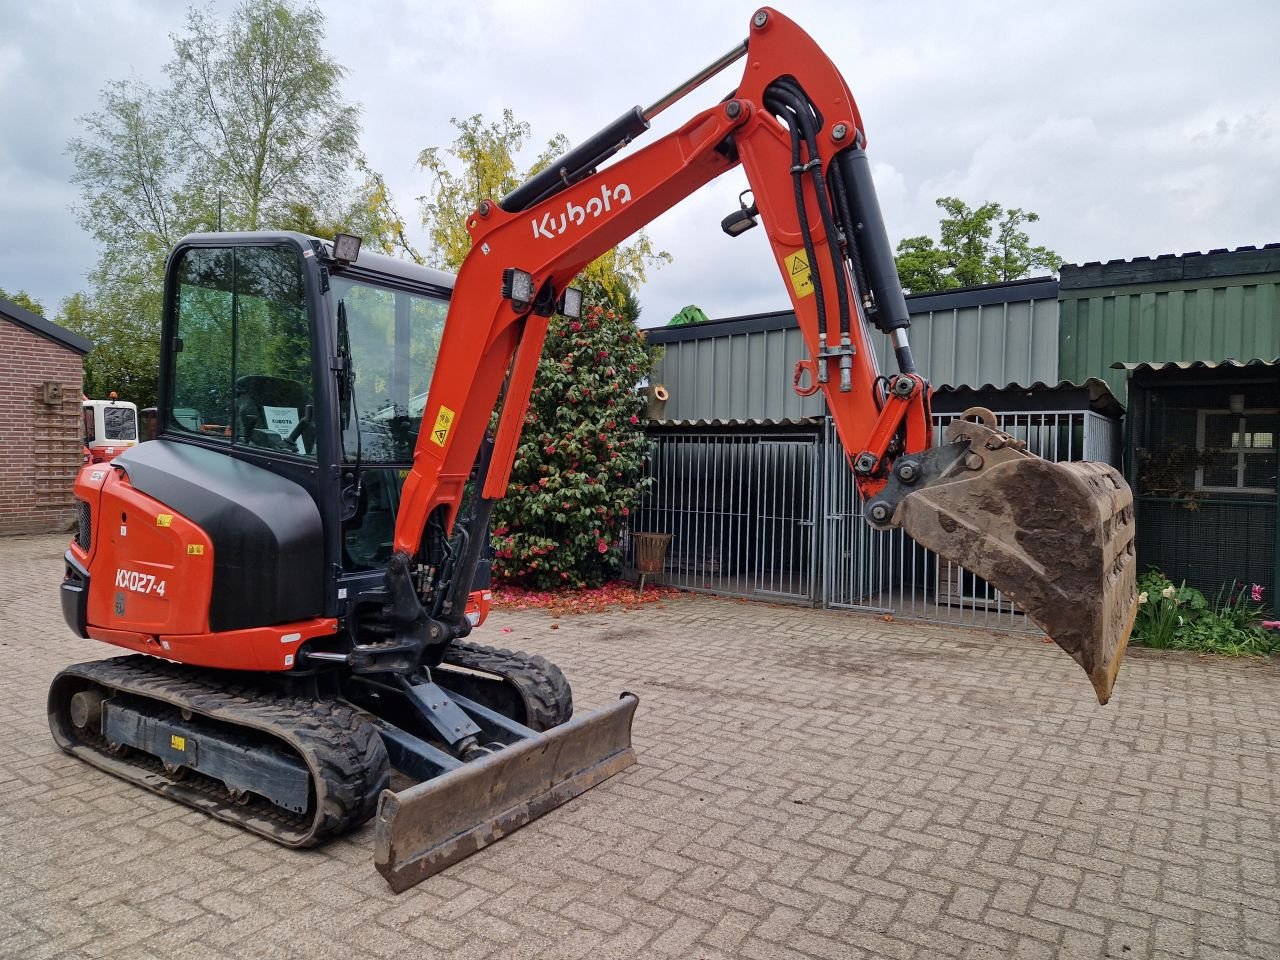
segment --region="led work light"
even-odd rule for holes
[[[562,294],[558,308],[559,313],[569,318],[580,319],[582,313],[583,293],[581,289],[569,287]]]
[[[333,259],[345,263],[351,263],[357,260],[362,242],[361,237],[355,235],[339,233],[334,236],[333,247]]]
[[[502,280],[502,296],[506,299],[510,299],[516,309],[523,309],[528,307],[534,299],[534,288],[532,275],[525,271],[514,268],[508,268],[503,271]]]

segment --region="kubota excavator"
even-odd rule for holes
[[[79,530],[68,550],[61,599],[74,632],[135,651],[132,655],[67,667],[51,684],[50,725],[60,747],[111,773],[288,845],[313,845],[376,816],[375,865],[401,891],[629,766],[634,695],[577,718],[563,674],[545,659],[468,643],[467,599],[483,570],[491,505],[504,494],[550,315],[581,309],[572,281],[583,267],[701,186],[741,164],[753,199],[721,224],[732,235],[762,221],[811,357],[796,368],[797,390],[822,390],[874,526],[900,526],[918,542],[993,582],[1084,668],[1101,703],[1108,699],[1136,608],[1131,493],[1115,469],[1096,463],[1052,464],[1031,455],[981,410],[952,424],[943,443],[932,446],[928,385],[916,371],[908,339],[909,319],[872,184],[862,121],[844,80],[813,40],[783,15],[764,7],[751,16],[747,40],[648,108],[631,110],[499,201],[484,200],[466,223],[474,245],[456,277],[359,250],[359,238],[341,234],[330,243],[293,233],[205,233],[180,240],[166,266],[158,438],[78,474]],[[743,57],[747,65],[735,89],[668,135],[603,166],[684,95]],[[891,336],[899,371],[881,377],[869,338]]]

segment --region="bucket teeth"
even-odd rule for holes
[[[1056,463],[1029,456],[992,466],[965,479],[925,488],[904,497],[893,520],[920,544],[990,582],[1023,611],[1085,670],[1101,704],[1108,701],[1137,611],[1132,492],[1116,469],[1096,462]]]

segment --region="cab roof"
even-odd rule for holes
[[[455,276],[447,272],[371,251],[363,244],[359,254],[352,265],[363,271],[385,275],[418,284],[425,284],[449,290],[454,288]],[[184,236],[179,244],[194,244],[207,245],[215,243],[232,244],[240,240],[252,240],[258,242],[272,239],[291,240],[303,247],[322,250],[327,257],[332,254],[332,241],[292,231],[243,231],[239,232],[200,233]]]

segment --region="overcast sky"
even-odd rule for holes
[[[841,69],[862,111],[890,240],[937,230],[936,197],[953,194],[974,205],[990,200],[1040,213],[1030,235],[1073,263],[1280,242],[1280,1],[1068,3],[796,0],[778,7],[812,34]],[[421,148],[451,142],[450,117],[480,113],[495,119],[506,106],[532,125],[538,146],[558,131],[577,143],[635,104],[647,105],[745,37],[753,5],[722,0],[656,0],[622,3],[600,0],[324,0],[329,51],[348,68],[345,95],[363,106],[363,149],[413,223],[426,181],[413,164]],[[65,146],[109,79],[160,80],[185,8],[172,0],[0,1],[0,288],[27,290],[54,313],[61,298],[83,287],[97,252],[69,209],[77,199]],[[659,324],[690,302],[716,318],[785,308],[789,304],[760,229],[733,241],[718,229],[746,181],[736,170],[653,223],[649,234],[676,262],[652,273],[640,293],[646,325]],[[659,119],[648,141],[719,97],[733,84],[728,73]]]

